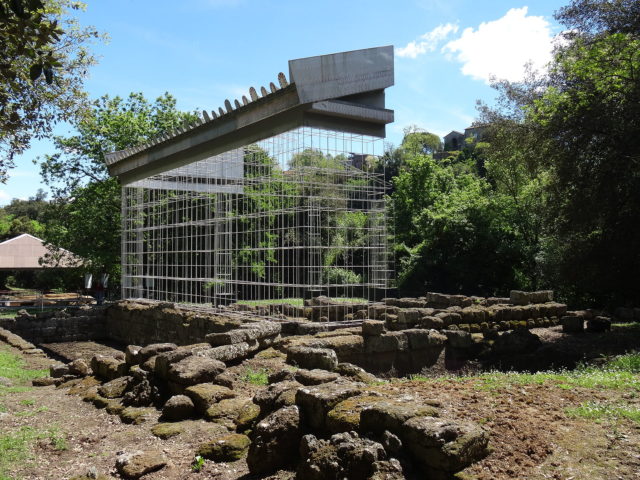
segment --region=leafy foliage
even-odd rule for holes
[[[87,44],[101,36],[93,27],[81,28],[69,12],[84,8],[84,4],[73,0],[3,0],[0,4],[0,49],[3,53],[0,63],[0,149],[3,159],[0,163],[0,181],[6,181],[8,169],[12,168],[14,156],[26,150],[29,146],[31,138],[43,138],[51,132],[53,124],[60,120],[71,120],[82,114],[86,106],[86,97],[81,87],[89,67],[97,62],[87,49]]]
[[[640,263],[640,226],[636,220],[640,205],[640,95],[640,24],[638,20],[638,3],[630,1],[576,0],[558,12],[557,18],[568,27],[564,43],[557,47],[548,77],[532,76],[519,84],[503,83],[498,85],[502,102],[498,109],[482,108],[483,119],[492,124],[493,138],[489,166],[503,190],[516,200],[526,195],[530,200],[521,204],[521,218],[531,217],[525,223],[531,244],[538,243],[538,253],[534,255],[541,281],[559,290],[563,297],[577,304],[637,304],[640,300],[640,289],[635,279]]]
[[[195,113],[177,111],[175,99],[167,93],[150,103],[141,93],[132,93],[126,98],[104,96],[94,102],[91,111],[74,124],[77,134],[69,137],[55,137],[54,142],[58,152],[44,158],[41,164],[41,174],[44,182],[51,187],[55,197],[47,218],[44,240],[53,246],[65,248],[86,260],[86,268],[98,273],[109,273],[112,287],[120,278],[120,215],[121,201],[120,186],[117,180],[109,177],[104,160],[105,153],[137,145],[195,119]],[[47,261],[54,263],[57,259],[52,255]]]

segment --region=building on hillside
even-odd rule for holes
[[[452,131],[443,137],[444,143],[444,151],[454,151],[461,150],[464,146],[467,139],[471,138],[475,142],[481,141],[484,137],[486,132],[486,125],[479,125],[465,128],[464,132],[456,131]]]

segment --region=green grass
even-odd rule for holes
[[[35,378],[46,376],[49,372],[46,370],[34,370],[26,369],[24,360],[18,355],[16,355],[5,349],[0,349],[0,376],[5,377],[20,383],[25,383]],[[14,387],[0,387],[0,392],[10,392]]]
[[[640,424],[640,409],[632,406],[621,404],[616,405],[598,402],[593,402],[589,401],[583,403],[578,407],[566,409],[567,416],[578,417],[592,420],[599,422],[604,419],[611,420],[618,420],[622,418],[626,418]]]
[[[263,385],[268,385],[268,376],[270,372],[268,369],[263,369],[255,370],[247,368],[241,378],[244,381],[251,384],[265,386]]]
[[[50,311],[59,311],[59,309],[44,308],[38,307],[25,307],[21,308],[11,307],[6,307],[4,308],[0,307],[0,318],[12,318],[16,317],[18,310],[25,309],[28,313],[33,314]]]
[[[8,472],[12,467],[31,463],[33,459],[33,454],[31,448],[34,442],[41,440],[47,440],[54,449],[60,451],[68,449],[66,435],[60,431],[58,427],[53,427],[45,431],[40,431],[28,426],[24,426],[15,432],[3,433],[0,434],[0,480],[11,480],[16,477],[9,476]]]
[[[288,304],[294,306],[304,306],[304,300],[301,298],[285,298],[281,299],[253,300],[240,300],[236,303],[241,304],[255,306],[274,304]],[[331,301],[337,303],[365,303],[368,301],[363,298],[356,298],[358,297],[348,298],[347,297],[341,298],[337,297],[335,298],[331,298]]]
[[[609,361],[601,367],[581,366],[573,370],[564,370],[556,372],[521,373],[515,372],[488,372],[473,376],[452,376],[435,378],[414,376],[410,380],[435,382],[446,381],[475,381],[477,390],[494,391],[506,389],[516,386],[543,384],[554,385],[563,389],[570,389],[576,387],[595,389],[640,390],[640,354],[635,353],[619,356]]]

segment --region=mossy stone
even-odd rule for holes
[[[326,421],[327,427],[331,433],[337,433],[353,431],[358,431],[360,423],[360,412],[368,405],[380,401],[382,397],[367,395],[365,396],[358,396],[349,398],[339,403],[331,410],[327,414]]]
[[[167,439],[178,435],[184,432],[184,426],[179,422],[173,422],[171,423],[159,423],[153,426],[151,430],[152,434],[162,439]]]
[[[239,460],[246,455],[251,442],[248,436],[241,434],[234,433],[221,437],[201,445],[196,454],[206,458],[218,462],[231,462]]]
[[[237,427],[238,432],[245,432],[249,429],[251,429],[259,417],[261,411],[259,406],[252,402],[249,402],[243,406],[243,407],[235,420]]]
[[[145,408],[127,407],[122,410],[119,415],[123,423],[137,425],[143,423],[147,420],[149,415],[154,411],[150,408]]]

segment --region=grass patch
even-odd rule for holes
[[[27,411],[23,411],[15,413],[15,416],[22,417],[29,417],[34,416],[40,413],[48,411],[48,407],[44,406],[41,406],[34,410]]]
[[[26,369],[24,360],[18,355],[16,355],[5,349],[0,349],[0,376],[8,378],[17,381],[21,383],[25,383],[35,378],[43,377],[49,374],[47,370],[32,370]],[[16,387],[3,387],[0,391],[8,391]]]
[[[517,372],[488,372],[473,376],[453,376],[434,378],[429,377],[413,376],[409,379],[416,381],[473,381],[478,390],[492,391],[527,385],[546,384],[554,385],[563,389],[571,389],[575,387],[594,389],[640,390],[640,354],[632,353],[614,358],[601,367],[587,366],[580,366],[573,370],[564,370],[556,372],[521,373]]]
[[[254,306],[266,305],[273,304],[288,304],[294,306],[304,306],[304,300],[301,298],[284,298],[282,299],[252,300],[240,300],[236,302],[238,304]],[[356,304],[369,302],[363,298],[352,297],[354,298],[344,298],[337,297],[329,299],[335,303],[356,303]]]
[[[259,385],[263,386],[268,385],[268,376],[270,372],[269,370],[264,368],[258,370],[254,370],[249,368],[245,370],[245,371],[241,378],[244,381],[255,385]]]
[[[615,405],[598,402],[584,402],[578,407],[566,409],[567,415],[571,417],[578,417],[592,420],[599,422],[604,419],[611,420],[618,420],[622,418],[626,418],[640,424],[640,409],[627,405],[621,404]]]
[[[31,448],[33,443],[39,440],[47,440],[54,449],[59,451],[68,449],[66,435],[56,427],[51,428],[45,431],[40,431],[28,426],[24,426],[15,432],[5,433],[0,434],[0,480],[11,480],[15,478],[8,473],[12,467],[22,465],[28,465],[33,459],[33,454]]]

